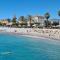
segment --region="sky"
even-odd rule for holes
[[[60,18],[58,15],[58,11],[60,8],[60,0],[0,0],[0,19],[5,18],[12,18],[15,14],[18,19],[20,16],[25,16],[30,15],[35,16],[36,15],[40,15],[44,16],[45,13],[48,12],[50,13],[50,17],[51,19],[55,18],[53,19],[58,18],[56,19]]]

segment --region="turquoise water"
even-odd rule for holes
[[[13,34],[0,33],[0,60],[60,60],[60,42],[58,41],[44,39],[40,38],[42,39],[32,38],[30,36],[30,38],[17,35]]]

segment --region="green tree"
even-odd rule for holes
[[[24,27],[26,24],[25,18],[26,17],[22,16],[19,18],[20,22],[19,25],[20,23],[21,27]]]
[[[21,23],[21,27],[23,27],[24,21],[24,16],[22,16],[20,17]]]
[[[20,19],[22,21],[24,21],[24,16],[21,16]]]
[[[8,18],[7,21],[10,22],[11,22],[11,19]]]
[[[51,15],[47,12],[46,14],[45,12],[45,18],[47,19],[46,22],[46,27],[48,27],[48,20],[50,16]]]
[[[60,9],[58,12],[58,16],[60,16]]]
[[[17,19],[15,15],[12,20],[12,25],[15,26],[16,26],[16,19]]]
[[[59,25],[59,22],[54,21],[52,25],[55,26]]]
[[[2,26],[2,23],[0,21],[0,26]]]
[[[28,15],[28,19],[30,23],[30,27],[32,27],[32,16],[30,15]]]

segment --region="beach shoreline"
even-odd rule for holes
[[[60,29],[45,29],[33,28],[10,28],[6,27],[4,28],[0,27],[0,32],[5,32],[9,33],[18,34],[19,35],[30,36],[34,37],[34,36],[39,38],[39,37],[51,39],[56,40],[60,40]]]

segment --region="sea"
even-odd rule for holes
[[[27,36],[23,36],[19,34],[17,34],[9,33],[11,34],[7,33],[0,33],[0,60],[60,60],[60,41],[58,40],[49,39],[43,38],[36,38]]]

